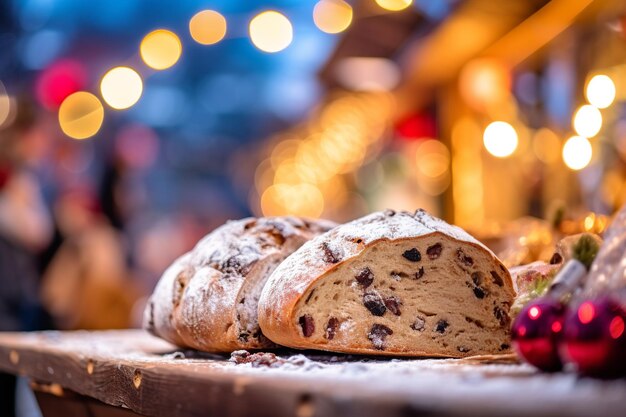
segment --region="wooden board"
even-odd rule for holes
[[[604,417],[623,416],[626,409],[626,380],[602,381],[578,377],[573,373],[539,374],[528,366],[517,364],[505,357],[495,360],[470,359],[460,360],[405,360],[355,357],[309,352],[282,352],[274,364],[263,365],[264,359],[255,364],[235,364],[225,357],[180,350],[140,330],[101,332],[48,332],[24,334],[12,333],[0,334],[0,369],[27,376],[48,384],[50,394],[61,395],[68,389],[111,405],[128,408],[140,414],[158,417],[193,416],[293,416],[302,417],[325,416],[399,416],[436,415],[579,416],[600,415]]]

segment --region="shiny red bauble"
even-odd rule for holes
[[[560,352],[563,359],[568,362],[573,363],[581,374],[599,377],[617,377],[626,375],[626,333],[625,329],[626,317],[626,310],[623,305],[608,296],[592,300],[587,300],[569,309],[564,322],[565,329],[560,345]]]
[[[559,341],[563,328],[563,320],[565,312],[565,306],[557,300],[543,297],[528,303],[516,318],[512,327],[512,344],[519,356],[528,363],[546,372],[554,372],[562,369],[563,364],[559,356]]]

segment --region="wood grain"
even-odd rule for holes
[[[402,360],[344,357],[307,352],[305,356],[294,356],[294,351],[280,354],[282,366],[272,367],[233,364],[224,357],[185,351],[177,353],[174,347],[141,331],[130,331],[10,334],[0,334],[0,369],[58,386],[50,391],[52,396],[61,387],[115,406],[126,408],[143,415],[158,417],[197,416],[273,416],[313,417],[318,416],[411,416],[424,415],[453,416],[457,415],[562,416],[601,415],[605,417],[622,416],[626,405],[626,380],[602,381],[578,378],[573,374],[564,373],[551,375],[538,374],[527,366],[513,364],[501,357],[488,360]]]
[[[82,396],[66,390],[63,395],[58,396],[47,392],[38,391],[36,388],[34,392],[41,411],[44,417],[136,417],[140,415],[128,409],[111,406],[86,396]]]

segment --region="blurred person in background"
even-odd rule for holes
[[[37,257],[49,244],[52,234],[52,221],[42,196],[40,184],[35,172],[47,147],[47,138],[42,127],[38,125],[35,111],[29,102],[23,101],[20,105],[20,111],[11,127],[0,132],[0,331],[19,331],[36,330],[41,328],[43,314],[38,298],[39,279]],[[15,404],[15,376],[0,374],[0,416],[14,416]]]
[[[122,237],[103,214],[100,203],[92,189],[87,186],[77,186],[62,192],[55,204],[54,212],[57,223],[64,240],[45,273],[42,284],[42,300],[52,316],[55,324],[59,329],[102,329],[125,328],[130,326],[130,316],[132,307],[138,296],[127,267],[125,243]]]

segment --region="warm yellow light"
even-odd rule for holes
[[[7,93],[2,82],[0,80],[0,126],[1,128],[8,119],[11,113],[11,99]]]
[[[582,105],[576,112],[573,119],[573,125],[574,129],[578,135],[590,138],[596,135],[600,130],[602,126],[602,116],[599,110],[595,107],[591,105]]]
[[[587,138],[580,136],[573,136],[567,140],[563,147],[562,154],[565,163],[571,170],[580,170],[586,167],[590,163],[592,156],[592,146]]]
[[[75,139],[86,139],[96,134],[99,130],[103,122],[104,116],[104,109],[102,104],[98,98],[90,93],[82,91],[71,94],[66,98],[60,106],[58,116],[61,129],[68,136]]]
[[[265,52],[274,53],[282,50],[289,46],[293,38],[293,29],[289,20],[281,13],[274,11],[266,11],[259,14],[252,19],[249,25],[249,31],[250,39],[257,48]]]
[[[491,105],[501,108],[509,93],[511,82],[510,70],[499,60],[492,58],[478,58],[472,60],[462,68],[459,78],[459,89],[462,97],[472,108],[480,110]]]
[[[508,123],[501,121],[495,121],[488,125],[484,132],[483,139],[484,145],[488,152],[494,156],[501,158],[510,156],[516,149],[518,145],[518,136],[513,126]]]
[[[595,213],[590,213],[583,221],[583,225],[584,229],[588,232],[591,231],[595,223],[596,217]]]
[[[431,139],[422,142],[419,146],[416,152],[416,165],[419,172],[425,176],[431,178],[436,178],[442,176],[448,171],[450,162],[450,156],[448,148],[440,141]]]
[[[159,70],[167,69],[175,64],[180,58],[182,51],[182,45],[180,40],[176,34],[170,31],[162,29],[158,29],[146,35],[141,42],[140,49],[140,54],[145,64],[154,69]]]
[[[189,30],[192,37],[195,41],[201,44],[206,45],[214,44],[220,41],[225,37],[227,30],[227,23],[225,18],[218,12],[211,10],[203,10],[194,15],[189,22]]]
[[[299,184],[276,184],[271,186],[264,191],[261,197],[261,208],[264,216],[287,215],[296,215],[306,217],[317,218],[322,214],[324,207],[324,199],[320,189],[311,184],[303,183]]]
[[[601,75],[596,75],[591,79],[587,85],[585,93],[587,100],[594,106],[601,109],[609,107],[614,101],[616,94],[616,88],[612,79],[606,75],[600,74]]]
[[[349,4],[342,0],[321,0],[314,6],[313,16],[314,22],[317,27],[324,32],[332,34],[339,33],[348,28],[352,20],[353,14],[353,9]]]
[[[393,11],[397,11],[402,10],[406,8],[412,4],[412,0],[376,0],[376,3],[381,7],[387,10]]]
[[[100,88],[102,96],[105,102],[111,107],[119,110],[128,108],[134,105],[138,101],[142,94],[143,88],[142,80],[139,74],[131,68],[127,67],[117,67],[108,71],[103,77],[100,84]]]
[[[433,196],[439,195],[445,191],[450,185],[450,153],[446,145],[439,140],[429,139],[421,142],[417,148],[416,153],[417,180],[421,190]]]

